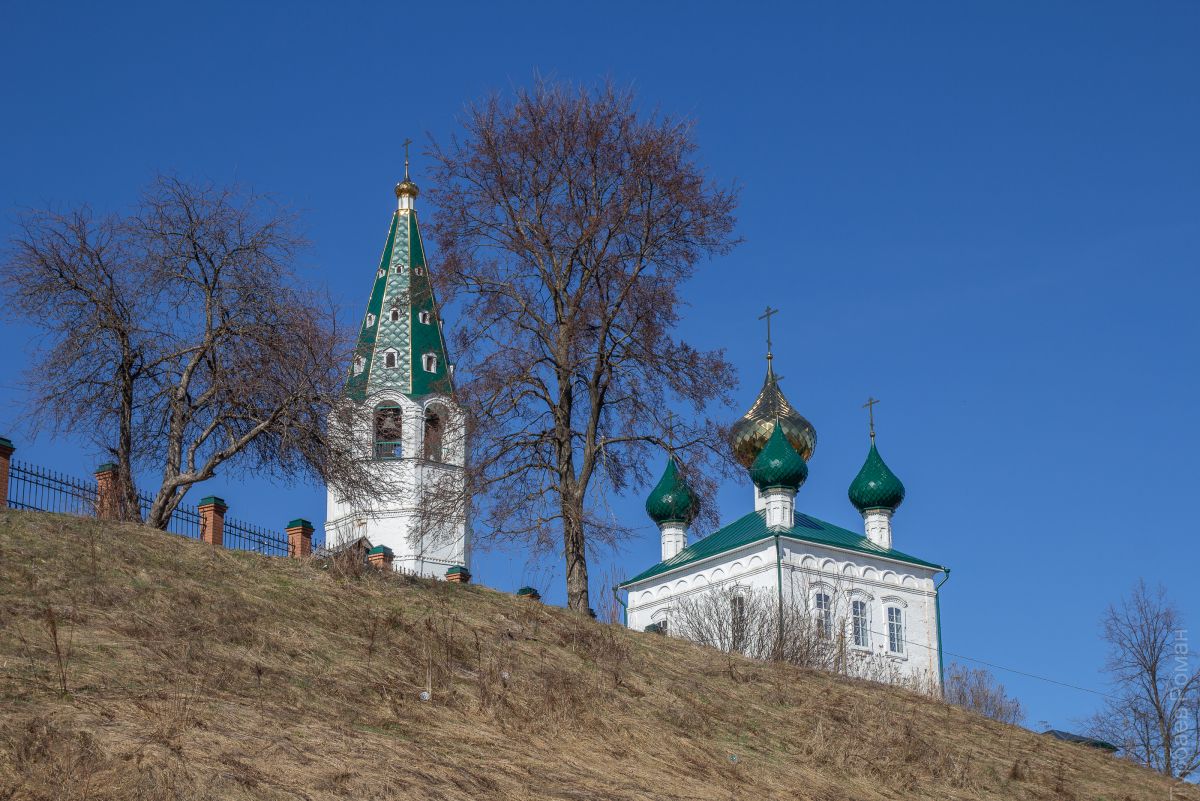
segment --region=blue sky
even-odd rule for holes
[[[301,208],[313,246],[303,267],[359,318],[386,233],[405,138],[448,137],[465,102],[489,90],[529,83],[535,72],[589,83],[605,76],[636,88],[644,105],[696,118],[701,159],[715,176],[741,185],[740,249],[706,266],[690,285],[683,334],[702,347],[725,347],[741,371],[735,415],[747,408],[761,384],[763,333],[756,316],[768,302],[776,307],[776,363],[789,399],[818,428],[819,444],[798,506],[813,515],[857,530],[862,524],[844,495],[868,448],[863,400],[878,396],[879,449],[909,489],[895,522],[897,547],[954,568],[942,598],[947,650],[1088,687],[1102,688],[1101,610],[1142,576],[1166,584],[1195,627],[1200,625],[1195,532],[1200,266],[1200,7],[1194,3],[673,4],[608,2],[495,4],[6,4],[0,36],[4,125],[0,126],[0,238],[9,239],[17,207],[88,202],[99,209],[123,209],[156,170],[253,185]],[[28,364],[28,330],[4,324],[6,359],[0,370],[0,435],[13,432],[20,458],[83,475],[98,461],[80,442],[30,438],[18,428],[18,375]],[[322,491],[216,478],[196,494],[221,494],[237,517],[269,526],[299,516],[323,519]],[[997,674],[1027,706],[1029,722],[1069,728],[1097,704],[1095,696],[1001,671]],[[534,581],[561,603],[561,571],[508,551],[478,557],[477,578],[504,590]],[[616,509],[645,526],[608,568],[629,575],[657,560],[658,534],[643,517],[640,494]],[[725,520],[744,514],[752,492],[745,480],[725,485],[719,499]]]

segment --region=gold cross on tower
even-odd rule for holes
[[[405,171],[404,180],[409,180],[409,147],[412,142],[411,138],[407,138],[403,143],[405,151]]]
[[[772,351],[771,328],[770,318],[780,310],[774,309],[768,305],[763,314],[757,318],[766,321],[767,345],[767,358],[768,366],[773,358]]]
[[[874,443],[875,435],[873,412],[873,406],[880,402],[880,401],[869,396],[868,401],[863,406],[863,408],[868,408],[869,412],[870,439]]]

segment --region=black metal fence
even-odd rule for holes
[[[44,511],[90,516],[95,514],[98,495],[96,482],[83,480],[22,462],[12,461],[9,468],[8,506],[18,509]]]
[[[290,555],[288,537],[284,534],[237,520],[224,519],[224,545],[228,548],[251,551],[270,556],[286,557]]]
[[[96,516],[98,500],[98,488],[96,483],[21,462],[12,461],[9,470],[8,506],[14,509],[63,513],[84,516]],[[223,526],[223,543],[226,548],[249,551],[271,556],[285,557],[291,556],[287,534],[227,517]],[[174,511],[165,530],[178,535],[198,540],[201,535],[201,514],[196,506],[180,504]],[[139,511],[143,518],[147,517],[154,500],[150,495],[139,494]]]

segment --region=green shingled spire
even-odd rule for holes
[[[661,525],[670,522],[689,524],[695,517],[699,507],[698,501],[692,489],[680,473],[674,457],[669,457],[667,465],[661,478],[648,497],[645,506],[647,513],[654,522]]]
[[[852,504],[862,513],[870,509],[886,509],[893,512],[905,498],[905,489],[898,477],[887,467],[877,450],[873,438],[866,461],[849,488],[848,496]]]
[[[804,483],[808,475],[808,468],[806,462],[789,441],[784,433],[782,425],[777,421],[766,444],[750,466],[750,476],[761,491],[771,488],[785,488],[795,490]]]
[[[397,187],[397,196],[408,200],[394,214],[362,324],[346,387],[347,396],[359,402],[372,392],[388,389],[416,398],[433,393],[452,395],[453,389],[443,332],[415,211],[410,205],[416,194],[416,186],[407,180]]]

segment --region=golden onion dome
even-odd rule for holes
[[[811,457],[816,445],[816,434],[813,425],[792,407],[779,388],[777,379],[768,361],[768,368],[763,387],[754,403],[747,413],[731,427],[730,442],[735,457],[740,464],[749,469],[770,438],[776,422],[780,424],[783,434],[791,445],[807,463]]]
[[[419,190],[416,184],[407,178],[395,185],[395,194],[398,199],[405,196],[416,198],[419,194]]]

